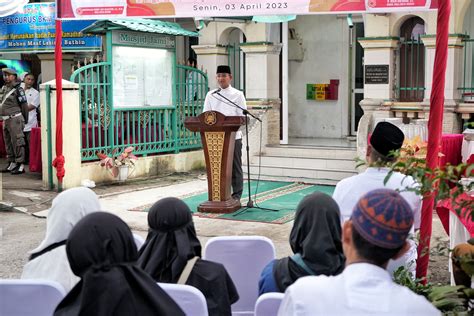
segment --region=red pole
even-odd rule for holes
[[[53,165],[56,169],[57,176],[58,182],[58,190],[61,191],[62,189],[62,181],[65,174],[64,164],[65,160],[63,154],[63,146],[62,123],[63,114],[62,103],[62,25],[60,19],[56,18],[56,28],[55,51],[55,68],[56,90],[56,151],[56,156],[53,161]]]
[[[437,167],[439,163],[439,149],[441,144],[442,124],[443,120],[445,80],[448,50],[449,24],[449,20],[451,9],[451,0],[438,0],[438,7],[436,41],[435,56],[433,72],[432,89],[430,99],[430,110],[428,126],[428,146],[426,159],[426,163],[429,168],[433,169]],[[421,215],[420,238],[420,242],[418,247],[417,274],[418,278],[426,277],[428,268],[429,258],[430,240],[432,232],[432,214],[434,206],[434,196],[429,196],[423,202]]]

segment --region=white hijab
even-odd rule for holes
[[[84,187],[79,187],[75,188],[69,189],[59,194],[53,201],[52,206],[48,213],[47,220],[46,235],[44,239],[38,247],[29,253],[36,253],[55,243],[56,243],[66,240],[71,230],[79,220],[90,213],[100,211],[101,209],[98,197],[92,190]]]

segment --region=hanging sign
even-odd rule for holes
[[[211,17],[273,15],[298,15],[352,12],[382,11],[389,12],[404,10],[408,7],[412,10],[419,10],[436,9],[431,0],[250,0],[146,0],[56,0],[58,4],[58,17],[65,19],[87,19],[129,17]]]
[[[431,0],[366,0],[366,7],[368,12],[390,12],[411,11],[415,10],[418,11],[430,9],[431,5]]]
[[[25,5],[19,12],[15,14],[0,18],[0,52],[54,52],[56,32],[55,24],[56,14],[56,7],[55,3],[36,3]],[[63,34],[62,45],[64,51],[75,51],[84,50],[88,51],[101,50],[102,46],[101,36],[81,34],[81,30],[92,24],[95,20],[83,20],[79,21],[64,21],[62,27]]]
[[[389,82],[389,65],[365,65],[365,84],[388,84]]]
[[[142,32],[122,31],[112,31],[112,44],[131,46],[144,47],[154,48],[173,49],[175,48],[175,37],[161,34]]]

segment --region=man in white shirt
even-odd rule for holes
[[[25,148],[25,153],[26,157],[25,160],[25,164],[29,164],[29,155],[30,133],[32,128],[38,126],[36,109],[40,106],[40,95],[38,91],[33,88],[35,81],[35,76],[31,73],[27,73],[24,77],[23,82],[23,86],[26,96],[28,105],[29,115],[28,122],[25,126],[23,132],[24,130],[25,140],[26,141]]]
[[[394,283],[390,275],[385,269],[389,260],[399,257],[410,247],[406,241],[413,223],[413,213],[410,206],[400,194],[393,190],[387,189],[378,189],[368,193],[361,198],[354,209],[351,219],[344,223],[342,233],[343,250],[346,257],[346,266],[343,272],[336,276],[308,276],[299,279],[286,290],[278,315],[283,316],[296,315],[300,316],[307,315],[352,315],[442,315],[439,311],[423,297],[412,292],[407,288]]]
[[[217,67],[216,77],[219,88],[208,92],[205,99],[203,111],[214,111],[219,112],[227,116],[244,116],[242,109],[247,109],[246,100],[242,92],[234,88],[230,84],[232,77],[230,66],[225,65],[221,65]],[[232,170],[232,197],[239,202],[243,191],[242,151],[242,133],[239,129],[236,134]],[[236,105],[232,104],[233,101]]]
[[[387,188],[399,191],[403,198],[408,202],[412,209],[414,214],[414,226],[411,231],[409,243],[411,248],[406,252],[404,256],[395,261],[390,260],[387,270],[392,273],[401,266],[405,266],[411,273],[414,279],[416,271],[417,245],[414,239],[415,232],[420,226],[421,208],[422,197],[411,191],[406,190],[416,188],[417,185],[413,178],[397,172],[392,174],[387,183],[383,183],[390,170],[384,166],[393,160],[392,152],[400,149],[404,140],[404,134],[399,128],[392,124],[387,122],[379,122],[373,132],[367,150],[367,161],[370,167],[363,173],[341,180],[336,186],[333,197],[339,206],[341,213],[342,223],[350,218],[353,209],[359,199],[366,193],[375,189],[382,188]]]

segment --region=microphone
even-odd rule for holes
[[[216,94],[220,92],[220,91],[223,89],[219,88],[217,89],[213,92],[212,93],[212,94]]]

